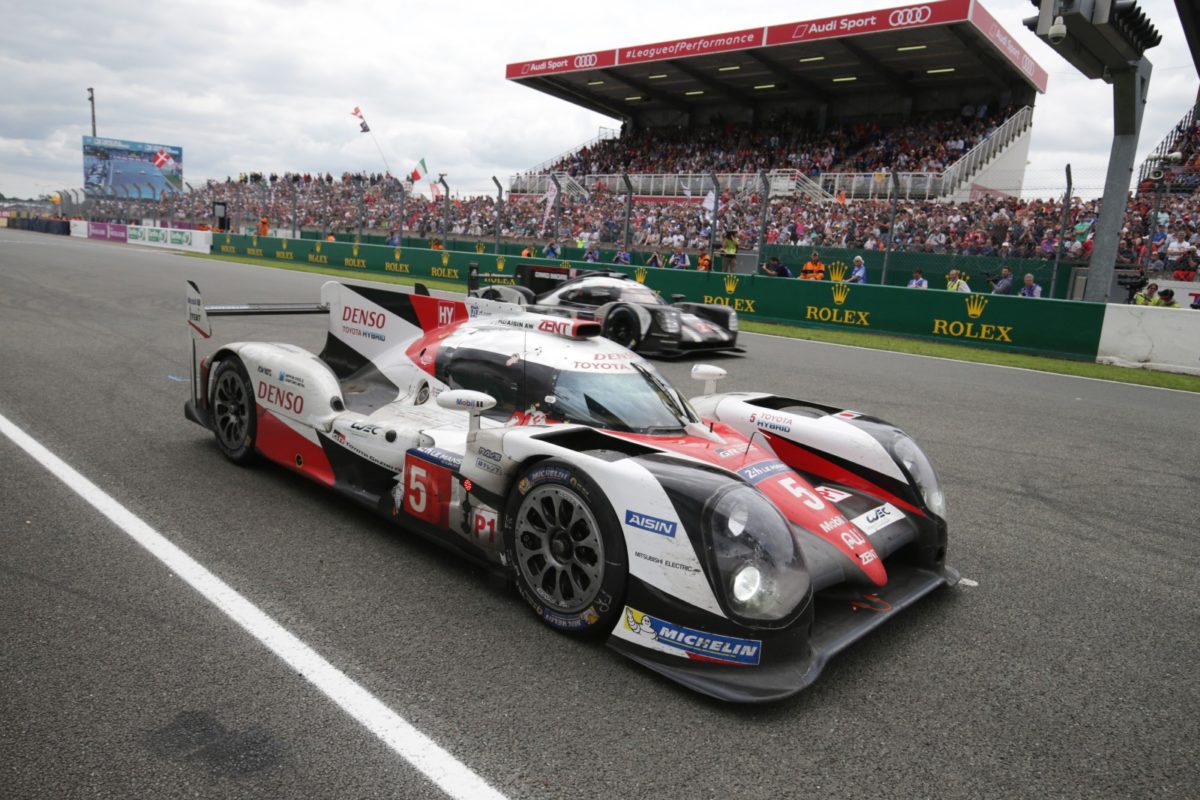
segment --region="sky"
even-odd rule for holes
[[[423,157],[433,175],[443,172],[454,194],[494,193],[493,174],[502,181],[594,138],[600,129],[620,123],[503,79],[508,63],[783,23],[903,5],[903,0],[843,0],[837,3],[692,0],[688,3],[615,0],[584,4],[527,0],[523,3],[343,0],[339,3],[254,0],[159,3],[61,0],[51,5],[0,0],[0,193],[14,198],[82,187],[81,136],[91,133],[87,87],[95,87],[98,136],[182,146],[185,178],[190,184],[250,171],[360,171],[405,174]],[[1101,81],[1088,81],[1020,24],[1037,11],[1027,0],[983,0],[986,7],[1050,74],[1048,91],[1037,99],[1025,189],[1060,194],[1067,162],[1082,193],[1102,191],[1112,131],[1111,88]],[[1198,81],[1172,0],[1140,0],[1164,41],[1148,53],[1154,67],[1139,147],[1139,163],[1195,102]],[[350,111],[360,106],[375,136],[362,135]]]

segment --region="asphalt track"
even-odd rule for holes
[[[474,568],[271,466],[242,471],[223,462],[208,434],[182,417],[188,369],[182,281],[195,279],[209,302],[315,300],[323,276],[191,258],[135,247],[0,230],[0,413],[218,576],[506,796],[513,798],[759,798],[1195,797],[1200,729],[1200,599],[1195,504],[1200,461],[1194,446],[1200,399],[1193,394],[746,334],[747,355],[716,360],[731,373],[723,388],[761,388],[857,409],[899,423],[922,442],[940,469],[950,503],[951,562],[974,582],[926,600],[836,660],[811,690],[767,707],[732,707],[695,696],[597,646],[582,645],[542,628],[515,594]],[[4,436],[0,436],[0,795],[6,798],[143,797],[441,797],[440,790]],[[314,318],[216,319],[216,339],[261,338],[320,348],[323,327]],[[686,390],[688,363],[662,363],[662,370]]]

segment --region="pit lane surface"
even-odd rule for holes
[[[764,707],[735,708],[694,696],[602,648],[573,642],[540,626],[513,591],[491,584],[478,570],[277,468],[239,470],[222,461],[209,434],[181,417],[188,371],[182,280],[195,279],[209,302],[315,300],[322,276],[195,259],[119,245],[0,230],[0,412],[130,509],[509,797],[1186,797],[1194,792],[1200,711],[1194,486],[1200,468],[1186,431],[1194,431],[1200,400],[1190,394],[748,335],[746,356],[711,359],[731,372],[724,389],[761,388],[873,413],[903,426],[925,446],[940,469],[950,503],[951,563],[980,585],[946,591],[912,609],[832,662],[815,686],[790,701]],[[5,797],[440,797],[439,790],[6,439],[0,436],[0,783]],[[217,341],[259,337],[320,349],[321,318],[215,319]],[[685,362],[659,365],[686,392],[694,391]]]

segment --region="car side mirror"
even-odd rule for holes
[[[709,364],[695,364],[691,370],[691,377],[695,380],[700,380],[705,381],[704,394],[714,394],[716,390],[716,382],[726,377],[728,371],[717,366]]]
[[[485,393],[472,390],[461,389],[441,392],[436,398],[436,402],[439,407],[450,410],[466,411],[470,416],[468,435],[472,435],[479,429],[479,416],[484,412],[494,407],[497,403],[496,399]]]

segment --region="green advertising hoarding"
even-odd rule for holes
[[[220,234],[214,236],[213,253],[280,260],[371,275],[385,274],[455,283],[465,288],[469,265],[475,263],[490,283],[514,283],[517,264],[551,265],[609,269],[627,274],[660,293],[665,298],[732,306],[743,319],[823,328],[908,336],[957,344],[1092,360],[1096,355],[1104,313],[1104,304],[976,293],[966,293],[720,273],[615,266],[455,251]]]

